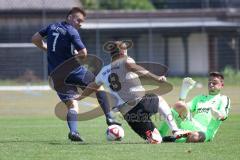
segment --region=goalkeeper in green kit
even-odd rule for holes
[[[212,72],[209,74],[208,87],[208,95],[199,95],[195,97],[189,102],[185,104],[185,100],[189,91],[195,86],[196,82],[190,78],[184,78],[180,92],[179,100],[172,109],[173,117],[167,117],[169,118],[173,118],[176,122],[179,128],[190,131],[188,135],[184,138],[176,139],[171,136],[167,136],[169,128],[165,122],[162,122],[159,129],[160,132],[163,137],[163,141],[168,142],[203,142],[212,141],[218,129],[222,122],[222,121],[226,120],[229,112],[230,104],[230,100],[227,96],[219,94],[224,85],[224,77],[221,73],[217,72]]]

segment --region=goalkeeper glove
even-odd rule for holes
[[[197,81],[195,81],[191,78],[190,77],[186,77],[185,79],[184,77],[182,84],[179,97],[181,101],[182,100],[185,100],[187,96],[189,91],[195,86],[196,82]]]

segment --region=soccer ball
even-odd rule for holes
[[[106,133],[106,137],[108,141],[121,141],[123,139],[124,135],[124,131],[122,127],[118,125],[110,125],[107,129]]]

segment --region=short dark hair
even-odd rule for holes
[[[79,7],[74,7],[68,12],[67,17],[72,14],[78,13],[79,12],[85,17],[86,17],[86,13],[84,9]]]
[[[218,77],[220,77],[223,81],[224,79],[224,75],[222,73],[215,71],[214,72],[210,72],[209,75],[209,76]]]

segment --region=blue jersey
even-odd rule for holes
[[[48,73],[50,74],[57,66],[61,64],[66,60],[74,56],[74,48],[78,51],[85,48],[85,47],[78,32],[74,27],[69,24],[65,22],[61,22],[59,23],[55,23],[48,26],[39,31],[39,33],[42,37],[46,37],[47,39],[47,48],[48,68]]]

